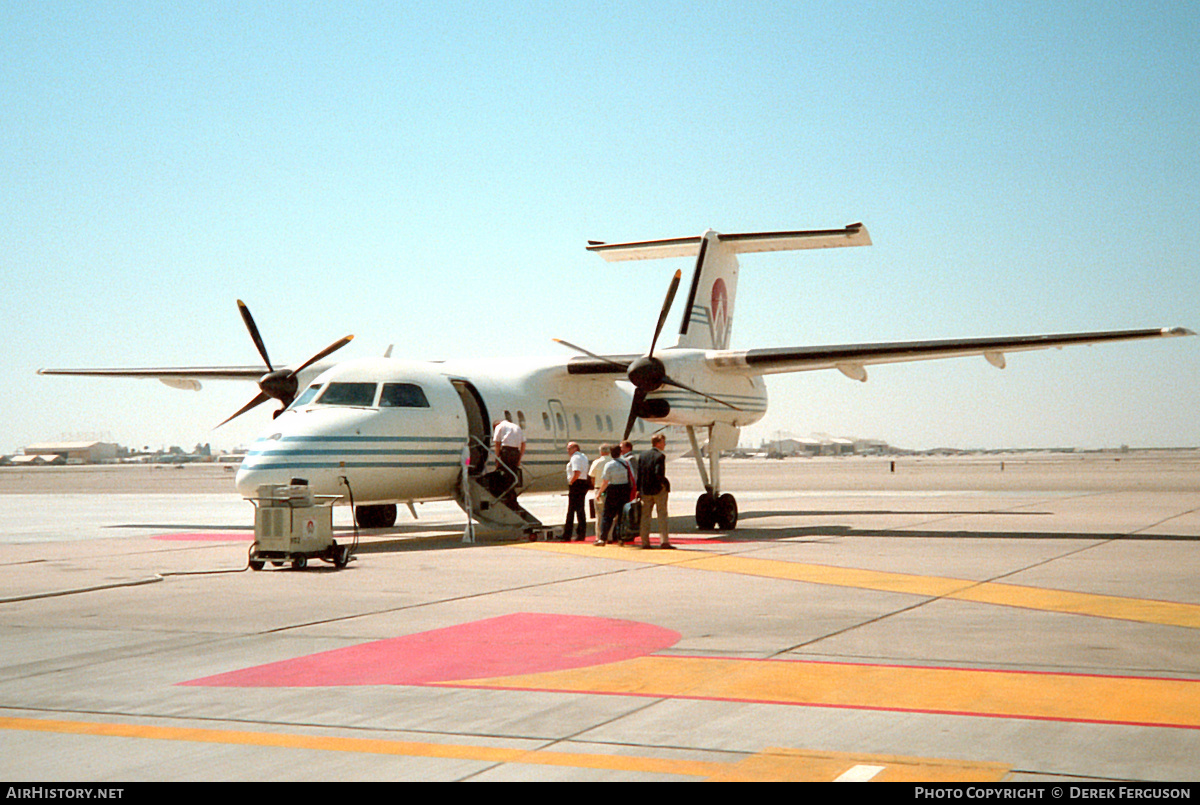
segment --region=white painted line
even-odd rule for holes
[[[872,779],[887,767],[883,766],[877,766],[860,764],[854,766],[835,779],[834,782],[866,782]]]

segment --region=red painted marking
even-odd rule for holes
[[[211,533],[195,532],[185,532],[154,535],[153,539],[169,541],[253,541],[254,537],[253,532],[245,532],[232,531]]]
[[[238,687],[312,687],[366,685],[413,685],[553,671],[607,664],[649,654],[677,643],[680,633],[648,624],[595,617],[518,613],[491,619],[348,647],[185,682],[182,685]]]
[[[732,541],[723,537],[686,537],[670,536],[670,544],[675,545],[697,545],[724,544]],[[656,549],[660,547],[661,542],[656,534],[652,534],[650,540],[652,548]],[[639,544],[637,536],[623,547]],[[585,543],[595,543],[594,537],[586,537]],[[603,554],[597,554],[597,556],[603,556]]]

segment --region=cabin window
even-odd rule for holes
[[[522,430],[524,430],[526,426],[526,418],[524,412],[518,409],[517,414],[518,421],[517,423]]]
[[[607,429],[609,432],[613,432],[613,423],[612,419],[610,415],[606,415],[605,418]]]
[[[313,384],[306,388],[303,392],[292,404],[290,407],[297,408],[305,405],[311,401],[321,389],[321,384]]]
[[[393,407],[408,408],[429,408],[430,405],[421,387],[410,383],[384,383],[380,400],[380,407],[385,408]]]
[[[362,407],[369,407],[373,405],[376,391],[376,383],[352,382],[333,382],[328,385],[326,389],[317,400],[317,404],[328,405]]]
[[[551,430],[551,424],[549,416],[546,412],[542,412],[542,416],[543,420],[544,428],[547,432]]]
[[[595,416],[595,421],[597,432],[602,431],[603,427],[601,416],[597,413]]]
[[[582,424],[580,416],[574,413],[573,418],[576,432],[578,433],[582,431]]]
[[[563,417],[561,413],[555,412],[555,419],[557,423],[558,429],[561,431],[565,431],[565,423]]]

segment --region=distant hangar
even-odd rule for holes
[[[93,464],[114,461],[118,455],[118,444],[98,441],[86,442],[59,442],[28,445],[22,449],[23,455],[12,458],[12,463],[48,463]],[[33,461],[32,457],[38,457],[42,461]]]

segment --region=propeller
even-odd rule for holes
[[[294,369],[274,369],[259,331],[249,310],[243,301],[237,300],[239,311],[254,343],[268,370],[258,381],[259,393],[253,399],[231,416],[222,422],[218,427],[247,412],[270,399],[277,399],[282,403],[281,408],[275,413],[276,417],[295,400],[299,385],[298,375],[303,370],[349,343],[355,337],[349,334],[331,344]]]
[[[662,360],[653,354],[680,283],[681,271],[677,270],[672,279],[662,307],[649,350],[646,354],[626,365],[560,339],[553,339],[558,343],[594,358],[625,369],[628,380],[634,387],[634,397],[622,439],[628,438],[648,395],[666,385],[686,390],[734,410],[741,410],[734,405],[678,381],[670,377]]]

